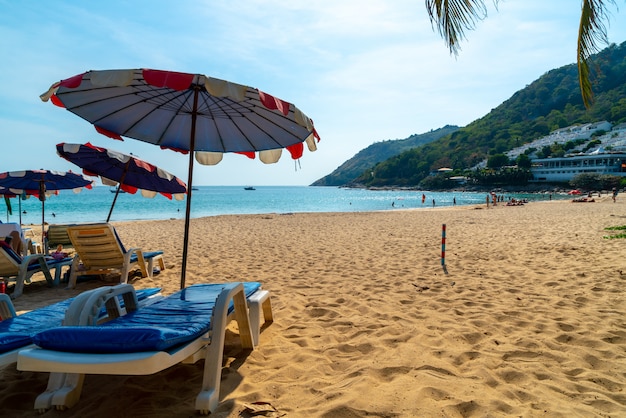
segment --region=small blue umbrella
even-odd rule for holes
[[[70,171],[66,172],[46,170],[31,170],[15,171],[0,173],[0,189],[6,189],[7,193],[3,194],[28,195],[37,196],[42,203],[42,240],[44,235],[45,215],[45,202],[47,194],[56,194],[60,190],[73,190],[77,192],[84,187],[90,189],[92,188],[93,181],[80,174],[77,174]]]

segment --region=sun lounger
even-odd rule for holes
[[[162,251],[145,252],[138,248],[126,249],[117,234],[113,226],[108,223],[93,224],[67,225],[67,232],[76,252],[70,271],[68,287],[75,288],[77,277],[81,275],[100,275],[115,272],[120,272],[120,283],[126,283],[132,266],[139,268],[142,277],[152,277],[154,269],[154,262],[158,263],[160,270],[165,269]]]
[[[61,270],[63,266],[69,266],[72,262],[71,258],[56,259],[40,254],[33,254],[23,257],[18,254],[9,246],[2,242],[0,245],[0,276],[6,280],[11,280],[16,282],[14,290],[11,296],[14,299],[18,297],[23,293],[24,285],[31,282],[31,277],[37,273],[43,273],[49,285],[54,286],[59,284],[60,280]],[[55,272],[54,279],[50,272],[52,268]]]
[[[74,247],[69,237],[67,229],[70,225],[53,224],[49,225],[45,235],[44,243],[45,253],[48,254],[56,249],[59,244],[63,245],[65,251],[70,247]]]
[[[0,240],[8,236],[14,231],[18,233],[22,242],[21,246],[22,250],[20,255],[25,256],[29,253],[33,254],[37,253],[36,249],[40,248],[38,243],[33,242],[31,238],[26,237],[25,230],[17,223],[0,223]]]
[[[196,399],[195,408],[202,413],[213,412],[219,403],[219,388],[226,326],[233,317],[237,320],[242,347],[249,349],[254,349],[253,335],[260,327],[259,322],[251,323],[248,314],[248,299],[260,311],[267,313],[266,322],[272,322],[269,293],[260,289],[260,283],[230,283],[226,284],[203,284],[191,286],[141,309],[97,326],[66,326],[49,329],[34,336],[34,341],[40,347],[20,351],[18,358],[18,370],[51,372],[47,390],[37,398],[34,409],[43,410],[53,407],[60,409],[73,406],[79,399],[85,374],[134,375],[150,375],[182,362],[192,363],[205,358],[202,389]],[[79,320],[89,324],[89,319],[84,317]]]
[[[17,362],[18,351],[32,345],[32,336],[41,331],[62,325],[64,320],[73,322],[73,316],[79,314],[74,311],[68,313],[69,306],[74,302],[74,306],[83,306],[88,299],[96,297],[107,298],[114,296],[120,296],[110,300],[109,305],[117,300],[120,305],[118,309],[122,311],[126,309],[131,310],[152,303],[160,298],[160,288],[141,289],[136,291],[136,301],[124,296],[129,292],[128,286],[132,289],[132,285],[119,285],[117,286],[102,287],[81,293],[76,298],[72,298],[31,311],[18,316],[8,295],[0,294],[0,346],[0,367]],[[102,320],[115,315],[110,313],[105,304],[104,308],[92,315]]]

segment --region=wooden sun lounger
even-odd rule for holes
[[[117,234],[113,226],[107,222],[98,224],[91,224],[69,225],[66,231],[76,252],[70,271],[68,287],[75,288],[78,275],[100,275],[115,272],[120,272],[120,283],[126,283],[132,267],[137,267],[141,272],[142,277],[152,277],[155,261],[161,270],[165,269],[162,251],[145,252],[138,248],[126,249]]]

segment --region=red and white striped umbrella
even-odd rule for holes
[[[275,163],[280,157],[283,149],[287,149],[294,160],[302,157],[305,143],[310,151],[315,151],[319,137],[310,118],[294,105],[255,88],[203,75],[147,69],[89,71],[55,83],[40,98],[45,101],[49,100],[92,123],[99,132],[112,138],[121,140],[123,136],[158,145],[162,148],[189,153],[188,186],[182,261],[181,288],[185,286],[186,265],[189,233],[190,209],[192,195],[194,154],[197,161],[203,164],[217,164],[222,158],[222,153],[239,153],[254,159],[257,154],[263,163]]]

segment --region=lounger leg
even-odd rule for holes
[[[38,396],[35,401],[34,409],[42,412],[53,407],[60,410],[74,406],[79,400],[84,379],[84,374],[78,374],[58,373],[54,372],[50,374],[48,384],[46,391]]]
[[[152,257],[148,260],[148,264],[147,271],[148,277],[152,278],[154,274],[154,262],[157,261],[160,269],[161,271],[165,269],[165,267],[162,255],[158,255],[153,257]]]
[[[219,394],[224,344],[225,332],[228,321],[228,308],[231,298],[234,302],[236,319],[238,323],[242,346],[249,349],[253,348],[247,305],[243,289],[243,285],[239,283],[231,288],[226,297],[223,291],[218,298],[213,313],[213,321],[211,342],[207,348],[204,369],[202,389],[196,399],[195,409],[202,414],[207,414],[214,411],[219,406]]]
[[[248,299],[250,321],[253,343],[255,347],[259,345],[261,322],[261,311],[263,314],[264,323],[268,323],[273,322],[273,315],[272,311],[269,291],[263,290],[259,290]]]
[[[157,255],[157,260],[159,265],[160,271],[165,270],[165,266],[163,258],[160,254],[158,257]]]
[[[17,277],[16,282],[16,284],[13,293],[10,295],[11,299],[15,299],[20,296],[22,295],[24,286],[24,278],[22,277]]]
[[[78,271],[80,263],[80,260],[77,254],[74,258],[70,267],[70,274],[68,282],[67,289],[73,289],[77,286],[76,285],[78,275]]]
[[[153,271],[154,259],[152,258],[151,257],[148,261],[147,273],[149,278],[152,278],[153,276]]]
[[[79,401],[82,390],[85,375],[83,374],[67,373],[69,374],[65,374],[64,385],[52,395],[52,406],[55,406],[57,410],[64,410],[72,407]]]
[[[23,263],[20,265],[18,274],[16,278],[16,282],[14,290],[12,294],[10,295],[11,299],[15,299],[22,295],[25,283],[26,278],[28,274],[27,268],[28,266]]]

